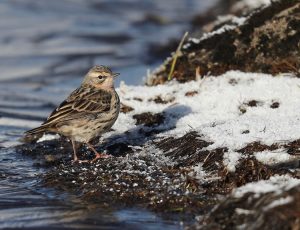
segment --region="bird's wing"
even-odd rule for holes
[[[54,110],[43,124],[45,126],[51,126],[56,124],[60,122],[72,120],[77,118],[85,114],[97,114],[103,112],[109,111],[111,103],[112,95],[111,93],[104,90],[92,88],[85,88],[81,87],[72,92],[70,96],[64,101]]]

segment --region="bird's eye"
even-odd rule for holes
[[[99,80],[103,80],[104,78],[104,76],[100,75],[98,77]]]

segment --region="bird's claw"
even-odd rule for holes
[[[112,156],[113,155],[103,154],[105,153],[101,154],[96,155],[96,156],[92,161],[91,159],[91,163],[93,163],[97,161],[98,159],[103,158],[111,158]]]
[[[86,160],[73,159],[72,162],[72,164],[80,163],[79,164],[83,163],[87,163],[90,161]]]

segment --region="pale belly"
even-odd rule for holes
[[[117,108],[112,110],[108,113],[104,115],[105,114],[100,114],[98,118],[89,119],[91,118],[89,118],[74,120],[68,124],[62,126],[58,128],[59,133],[74,140],[78,142],[87,143],[91,141],[93,139],[100,136],[111,128],[115,122],[118,116],[119,110],[119,108]]]

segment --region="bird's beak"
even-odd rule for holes
[[[113,73],[113,76],[114,78],[120,75],[120,73]]]

